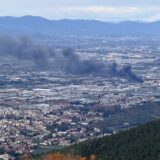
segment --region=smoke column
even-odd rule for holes
[[[3,56],[11,56],[15,57],[19,60],[28,60],[33,61],[36,67],[36,69],[43,70],[47,70],[56,71],[58,70],[69,74],[78,75],[86,75],[90,74],[94,76],[109,77],[121,77],[125,78],[130,81],[137,82],[143,82],[143,80],[134,73],[132,71],[131,66],[127,65],[129,66],[120,67],[115,63],[104,63],[94,60],[83,60],[71,49],[66,49],[61,52],[55,53],[54,49],[45,47],[41,45],[36,44],[35,42],[30,39],[26,37],[20,38],[16,38],[8,36],[1,36],[0,39],[0,55]]]
[[[140,82],[142,83],[144,81],[134,73],[129,65],[121,67],[121,68],[115,63],[104,63],[97,61],[86,60],[82,60],[74,53],[72,49],[65,49],[67,50],[63,51],[63,54],[67,63],[66,62],[64,69],[65,67],[65,72],[73,74],[81,75],[82,74],[91,74],[96,76],[109,77],[122,77],[128,79],[129,81]]]
[[[20,60],[30,60],[34,62],[37,68],[47,70],[45,69],[49,69],[50,66],[49,62],[49,58],[50,50],[42,46],[38,45],[37,45],[30,39],[28,37],[16,38],[8,36],[3,36],[1,37],[0,38],[0,55],[3,56],[13,56]]]

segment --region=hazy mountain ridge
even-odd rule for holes
[[[43,34],[57,36],[69,36],[73,35],[74,36],[107,36],[160,36],[160,21],[158,21],[150,23],[146,22],[142,22],[126,21],[118,23],[105,22],[94,20],[71,20],[67,19],[59,20],[50,20],[40,17],[29,16],[17,17],[13,17],[7,16],[5,17],[0,17],[0,32],[18,33],[33,34]]]

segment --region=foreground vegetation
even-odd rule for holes
[[[160,154],[160,121],[155,121],[157,122],[151,122],[144,125],[140,127],[128,130],[129,131],[122,132],[118,134],[110,136],[111,137],[105,137],[86,142],[76,145],[72,146],[71,148],[67,148],[66,151],[69,152],[83,156],[89,157],[89,155],[94,154],[96,155],[97,159],[98,160],[159,160]]]
[[[91,140],[74,145],[70,147],[63,148],[62,150],[57,151],[44,155],[39,159],[46,160],[50,160],[50,158],[49,157],[58,155],[62,157],[59,159],[61,159],[70,160],[81,160],[85,159],[89,160],[92,154],[92,158],[98,160],[159,160],[160,158],[160,120],[157,121],[148,123],[142,126],[135,128],[107,137],[107,136],[102,138]],[[57,157],[57,159],[52,157],[52,160],[59,160]],[[70,159],[65,158],[69,155],[70,155]],[[76,157],[79,159],[75,159],[76,155],[80,155]]]

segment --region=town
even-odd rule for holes
[[[65,42],[58,45],[59,39],[47,37],[39,37],[38,42],[49,46],[54,45],[56,51],[63,47],[70,46],[75,49],[76,54],[85,59],[96,59],[104,62],[106,61],[115,62],[120,65],[130,64],[134,72],[143,79],[143,83],[136,82],[125,79],[125,77],[103,77],[91,75],[74,75],[66,73],[47,71],[37,71],[32,69],[30,62],[16,62],[17,60],[12,57],[1,58],[0,74],[0,154],[13,157],[17,154],[29,153],[33,153],[41,147],[54,147],[65,146],[80,142],[91,138],[104,136],[113,134],[125,128],[126,129],[139,124],[131,124],[127,121],[118,128],[115,126],[107,126],[108,118],[112,119],[112,116],[118,112],[123,112],[131,108],[143,105],[144,103],[160,101],[160,87],[159,60],[160,58],[158,41],[156,38],[151,40],[146,39],[142,41],[140,38],[132,37],[122,37],[108,38],[100,37],[90,40],[89,38],[81,39],[72,38],[66,42],[65,38],[61,39]]]

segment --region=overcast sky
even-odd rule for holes
[[[97,19],[107,21],[115,21],[132,20],[153,21],[160,20],[160,0],[0,0],[0,16],[20,16],[27,15],[40,16],[51,19],[64,19],[68,18],[75,19]]]

